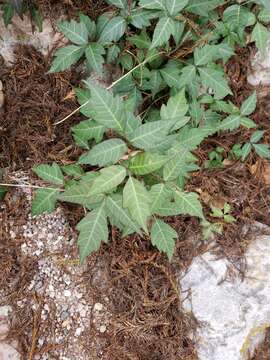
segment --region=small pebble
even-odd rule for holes
[[[102,333],[106,332],[107,328],[106,329],[106,325],[101,325],[99,329],[100,333]]]
[[[66,297],[70,297],[71,295],[71,291],[69,290],[64,290],[64,296]]]
[[[99,303],[95,303],[94,308],[95,311],[102,311],[103,307],[103,304]]]

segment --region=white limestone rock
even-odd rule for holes
[[[207,253],[194,259],[187,273],[181,281],[182,291],[190,291],[189,299],[185,300],[184,306],[187,311],[191,311],[200,323],[198,331],[198,352],[200,360],[247,360],[249,355],[253,353],[258,344],[264,340],[266,330],[270,325],[270,236],[264,236],[255,240],[250,246],[247,253],[247,272],[244,281],[239,278],[224,281],[229,263],[223,259],[217,260],[214,255]]]
[[[257,52],[255,56],[251,61],[251,69],[249,74],[248,75],[247,80],[251,85],[256,86],[261,85],[265,86],[270,85],[270,43],[269,41],[267,48],[267,52],[265,57],[263,56],[258,52]]]

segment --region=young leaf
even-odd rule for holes
[[[169,39],[170,37],[174,32],[174,23],[172,19],[168,17],[161,17],[156,26],[154,31],[152,43],[150,47],[150,49],[152,49],[156,47],[164,45]]]
[[[241,114],[245,116],[247,116],[251,114],[255,111],[256,107],[257,99],[256,91],[254,91],[242,104],[240,110]]]
[[[266,56],[267,46],[268,41],[270,37],[270,33],[266,27],[258,22],[257,23],[253,29],[251,36],[251,41],[255,41],[257,47],[263,57],[265,57]]]
[[[114,41],[118,41],[123,35],[125,33],[126,27],[126,23],[125,19],[120,16],[116,16],[109,20],[106,24],[103,30],[100,35],[99,40],[100,43],[106,43]]]
[[[95,72],[99,74],[102,73],[103,66],[104,60],[103,56],[105,53],[105,49],[100,44],[96,43],[90,43],[85,50],[85,53],[89,68]]]
[[[60,22],[58,26],[59,31],[63,33],[71,42],[77,45],[86,45],[88,41],[88,31],[86,26],[83,22],[77,23],[76,21],[72,20],[70,22],[66,21]]]
[[[255,151],[261,158],[270,159],[270,149],[268,145],[266,144],[253,144],[253,148],[254,146]]]
[[[121,9],[125,9],[127,6],[127,0],[107,0],[108,3],[117,7]]]
[[[58,193],[59,195],[58,189],[40,189],[36,191],[36,193],[34,199],[32,203],[32,209],[31,211],[33,215],[39,215],[46,212],[50,214],[53,210],[54,211],[57,199]]]
[[[260,140],[261,140],[264,135],[265,131],[259,130],[258,130],[254,132],[251,137],[250,140],[251,143],[256,143]]]
[[[84,164],[97,165],[102,166],[115,164],[127,151],[127,147],[124,141],[120,139],[109,139],[111,140],[106,140],[99,144],[94,146],[88,153],[82,155],[79,159],[79,163]]]
[[[125,186],[123,190],[123,207],[128,209],[133,219],[143,228],[146,233],[148,233],[147,226],[147,222],[150,215],[150,208],[149,206],[150,202],[150,198],[149,194],[144,186],[142,182],[139,181],[132,177],[130,177]]]
[[[189,118],[184,117],[184,116],[188,110],[188,105],[185,96],[185,89],[183,89],[175,95],[169,98],[167,105],[162,105],[160,113],[162,119],[165,120],[177,120],[178,129],[179,128],[185,125],[189,119]]]
[[[198,194],[197,194],[193,192],[182,192],[177,190],[174,193],[175,202],[180,209],[180,213],[183,214],[187,214],[192,216],[196,216],[204,220],[204,216],[202,210],[202,206],[198,198]]]
[[[105,210],[104,211],[105,203],[104,201],[100,207],[93,210],[89,213],[78,223],[76,228],[79,230],[79,234],[78,243],[80,254],[80,260],[82,264],[86,257],[95,251],[99,249],[102,241],[106,243],[108,242],[108,228]]]
[[[165,0],[166,7],[170,15],[173,16],[175,15],[185,8],[186,5],[188,4],[189,0]]]
[[[3,12],[3,17],[4,23],[6,27],[11,23],[12,18],[14,15],[14,10],[13,6],[9,3],[5,3],[2,8]]]
[[[153,172],[157,170],[163,166],[167,160],[167,156],[157,154],[148,152],[143,152],[138,154],[131,158],[130,162],[129,160],[128,168],[133,174],[138,175],[145,175]]]
[[[127,227],[131,229],[135,232],[140,233],[140,228],[131,218],[127,210],[123,208],[123,199],[122,195],[118,194],[114,194],[112,195],[107,197],[106,200],[106,207],[109,213],[118,219],[118,220],[122,225]]]
[[[69,68],[69,67],[80,59],[84,53],[84,47],[82,47],[74,45],[68,45],[68,46],[58,49],[55,53],[55,57],[52,63],[52,65],[49,71],[49,73],[58,72],[63,71]]]
[[[232,96],[232,93],[225,78],[221,76],[220,72],[215,70],[211,68],[203,67],[204,68],[199,68],[200,77],[202,82],[205,87],[213,89],[215,96],[216,99],[221,99],[225,97],[226,95],[231,94]]]
[[[41,179],[49,182],[53,184],[60,185],[60,187],[63,183],[64,179],[60,166],[55,163],[51,164],[53,165],[47,165],[41,164],[43,165],[34,166],[32,169]]]
[[[99,86],[87,80],[86,84],[91,91],[91,95],[90,103],[92,107],[94,120],[107,128],[111,128],[121,132],[123,132],[125,127],[125,114],[126,116],[124,105],[119,97],[114,97],[110,92]]]
[[[164,252],[168,256],[169,260],[171,260],[173,256],[175,244],[175,240],[178,238],[178,234],[176,232],[172,227],[161,220],[157,219],[156,219],[153,224],[151,230],[151,241],[153,245],[157,247],[159,251]]]
[[[166,10],[165,3],[164,5],[164,0],[140,0],[140,4],[139,2],[140,7],[147,9],[162,10]]]
[[[126,170],[124,167],[117,165],[112,165],[112,166],[101,169],[99,175],[96,179],[95,178],[91,187],[91,194],[94,195],[102,193],[110,192],[112,190],[122,183],[126,176]]]

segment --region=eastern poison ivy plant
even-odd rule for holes
[[[238,143],[238,151],[237,153],[239,157],[243,161],[247,158],[251,151],[253,149],[258,156],[265,159],[270,159],[270,149],[269,145],[262,143],[257,143],[263,138],[265,131],[261,130],[256,130],[252,135],[249,142],[248,142],[243,145],[239,145]]]
[[[39,9],[36,5],[32,3],[28,3],[27,1],[19,0],[8,0],[2,5],[3,17],[4,23],[6,27],[11,23],[13,17],[16,13],[21,17],[28,12],[30,16],[31,19],[40,32],[42,31],[43,17]]]
[[[266,24],[269,8],[263,0],[251,1],[236,5],[234,1],[212,0],[143,0],[137,1],[107,0],[108,4],[115,5],[111,12],[101,15],[95,23],[83,14],[79,15],[79,21],[61,22],[58,27],[73,44],[57,50],[50,72],[61,71],[66,69],[85,55],[88,70],[97,73],[102,71],[103,64],[115,62],[120,66],[123,76],[106,89],[87,79],[84,88],[75,89],[81,112],[87,118],[71,128],[75,143],[85,151],[75,164],[60,166],[56,164],[35,166],[33,171],[50,185],[37,191],[32,210],[34,215],[53,210],[58,200],[78,204],[85,208],[86,216],[78,223],[80,257],[82,261],[109,239],[110,225],[118,227],[123,236],[136,233],[149,237],[152,244],[172,259],[177,233],[162,217],[184,215],[194,216],[200,219],[204,237],[209,237],[212,233],[222,231],[218,225],[209,223],[205,218],[197,193],[184,191],[186,179],[199,168],[194,152],[204,139],[216,133],[235,130],[239,127],[257,128],[250,116],[256,108],[256,92],[248,97],[238,109],[232,102],[232,94],[223,66],[234,54],[235,43],[241,46],[253,38],[250,34],[258,24]],[[252,35],[259,49],[263,51],[261,37]],[[253,141],[253,147],[260,145]]]
[[[230,214],[231,212],[231,205],[226,202],[221,210],[220,208],[213,206],[211,206],[212,213],[210,215],[213,217],[223,219],[224,222],[229,224],[234,222],[237,220]]]

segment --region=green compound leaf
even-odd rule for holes
[[[129,214],[128,210],[123,208],[123,199],[122,195],[118,194],[114,194],[112,195],[107,197],[106,200],[106,207],[108,211],[108,212],[113,218],[117,218],[117,219],[122,225],[123,226],[127,227],[133,231],[134,232],[140,233],[140,229],[139,225],[134,222]]]
[[[108,243],[108,228],[105,210],[105,202],[103,202],[100,207],[93,210],[89,213],[78,223],[76,228],[79,230],[78,247],[79,245],[80,259],[81,263],[83,263],[86,257],[93,252],[98,250],[102,242]]]
[[[126,23],[125,19],[120,16],[116,16],[118,17],[114,17],[107,22],[100,35],[99,40],[100,43],[106,43],[114,41],[118,41],[123,35],[125,33],[126,27]]]
[[[204,219],[203,211],[202,210],[202,206],[198,198],[199,198],[197,193],[191,192],[183,192],[176,190],[174,194],[175,201],[179,209],[179,213],[182,214],[199,217],[199,218]]]
[[[164,204],[169,204],[172,197],[172,192],[164,183],[160,183],[152,186],[150,191],[149,193],[151,201],[151,214],[159,214],[160,210],[163,208]]]
[[[34,199],[32,203],[32,207],[31,211],[33,215],[39,215],[46,212],[49,213],[53,212],[55,209],[57,198],[59,193],[58,189],[40,189],[36,191],[36,193]]]
[[[166,7],[170,15],[173,16],[180,12],[180,11],[184,9],[189,2],[189,0],[165,0]]]
[[[107,167],[100,170],[99,175],[98,177],[94,179],[91,189],[91,194],[93,195],[110,192],[120,184],[122,183],[126,176],[126,170],[124,167],[117,165],[112,165],[114,166]]]
[[[203,67],[205,68],[198,68],[200,76],[202,82],[205,87],[213,89],[215,96],[216,99],[222,99],[229,94],[233,95],[232,94],[227,82],[224,77],[220,74],[220,72],[211,68]]]
[[[82,155],[79,159],[79,163],[84,164],[97,165],[101,166],[114,164],[119,161],[121,157],[125,154],[128,149],[124,141],[120,139],[109,139],[111,140],[106,140],[99,144],[94,146],[88,153]]]
[[[131,158],[130,162],[129,160],[128,168],[133,174],[138,175],[145,175],[153,172],[161,168],[166,162],[168,158],[167,156],[157,154],[148,152],[143,152],[138,154]]]
[[[132,217],[143,229],[147,234],[148,232],[147,225],[148,219],[151,214],[149,205],[151,200],[149,194],[146,189],[143,183],[132,177],[130,177],[125,186],[123,190],[123,207],[129,210]]]
[[[254,91],[242,104],[240,110],[241,114],[245,116],[247,116],[251,114],[255,111],[257,102],[257,98],[256,91]]]
[[[270,159],[270,149],[268,145],[266,144],[253,144],[253,148],[254,146],[255,151],[261,158]]]
[[[43,165],[34,166],[32,169],[35,173],[37,175],[43,180],[47,181],[50,183],[58,185],[62,185],[64,181],[64,177],[62,173],[61,168],[55,163],[51,164],[53,165]]]
[[[178,238],[178,234],[176,232],[172,227],[161,220],[157,219],[156,219],[153,224],[151,230],[151,241],[153,245],[157,247],[159,251],[164,252],[168,256],[169,260],[171,260],[173,256],[175,244],[175,240]]]
[[[108,128],[114,129],[120,132],[123,132],[125,127],[125,121],[126,115],[125,108],[123,103],[119,97],[115,97],[107,90],[89,81],[85,82],[91,91],[91,97],[90,102],[92,109],[93,113],[93,117],[96,122]]]
[[[86,60],[87,58],[88,67],[95,72],[99,74],[101,74],[103,69],[104,60],[103,55],[105,54],[105,50],[104,47],[97,43],[91,43],[93,44],[89,44],[85,50]]]
[[[234,115],[230,115],[223,120],[219,126],[219,130],[233,130],[239,127],[241,123],[242,116],[238,114],[232,114]]]
[[[66,21],[60,22],[58,26],[59,31],[63,33],[70,41],[77,45],[86,45],[88,41],[88,31],[86,26],[83,22],[77,23],[76,21],[72,20],[70,22]]]
[[[150,49],[152,49],[156,47],[164,45],[169,39],[170,37],[174,32],[174,22],[171,18],[167,17],[163,17],[162,19],[161,17],[157,24],[154,31],[152,43],[150,47]]]
[[[49,73],[59,72],[63,71],[67,69],[76,62],[83,56],[84,52],[84,47],[82,47],[74,45],[68,45],[68,46],[58,49],[55,53],[55,57],[53,61],[52,65],[49,71]]]
[[[270,37],[270,33],[268,29],[263,25],[258,22],[257,23],[253,29],[251,36],[251,41],[255,41],[257,47],[263,57],[267,56],[266,55],[267,49],[267,44]]]

